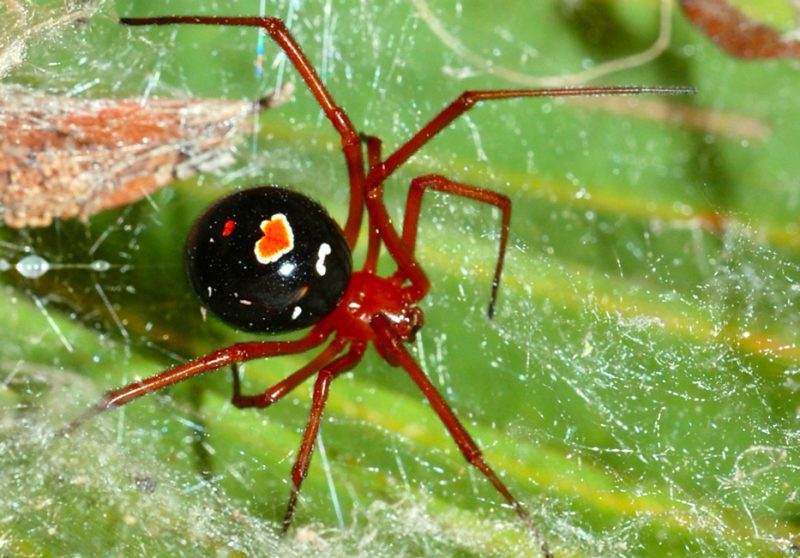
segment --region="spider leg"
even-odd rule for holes
[[[241,393],[241,387],[238,369],[235,364],[232,366],[233,386],[232,404],[238,408],[265,408],[283,397],[308,378],[318,371],[344,348],[346,341],[338,337],[324,350],[310,362],[281,381],[270,387],[261,394],[253,395],[245,395]]]
[[[381,316],[372,321],[373,327],[382,346],[393,356],[395,360],[409,375],[426,397],[448,431],[466,460],[483,474],[516,512],[533,535],[546,558],[553,558],[548,546],[534,522],[523,505],[512,495],[510,491],[486,462],[477,444],[471,437],[454,412],[405,347],[402,341],[396,337],[387,318]]]
[[[480,102],[531,97],[605,96],[606,95],[679,94],[690,94],[695,92],[694,88],[686,87],[656,86],[614,86],[610,87],[570,87],[539,89],[519,89],[473,90],[465,91],[383,161],[381,165],[371,169],[367,177],[367,192],[382,182],[424,145],[456,119]]]
[[[226,17],[204,16],[165,16],[144,18],[120,18],[121,23],[134,26],[180,24],[197,24],[260,27],[266,31],[277,45],[282,49],[295,67],[327,117],[341,137],[341,143],[347,166],[350,184],[350,201],[348,217],[344,230],[345,236],[352,250],[354,246],[360,229],[363,216],[364,184],[364,171],[362,149],[359,137],[351,121],[343,109],[336,104],[314,68],[296,41],[280,19],[269,17]]]
[[[423,146],[456,119],[480,102],[527,97],[597,96],[604,95],[635,95],[651,93],[664,94],[689,94],[694,92],[694,88],[680,87],[636,86],[638,87],[595,87],[536,89],[476,90],[464,92],[390,155],[380,164],[371,166],[365,180],[365,202],[369,213],[388,251],[403,270],[411,283],[408,293],[411,298],[421,299],[427,292],[430,286],[429,280],[398,235],[384,206],[383,199],[383,182]]]
[[[380,250],[380,238],[378,230],[375,225],[373,216],[369,213],[368,218],[368,246],[364,266],[361,270],[374,273],[376,270],[377,262]],[[381,153],[382,143],[380,139],[374,136],[365,134],[361,134],[361,139],[365,144],[367,148],[368,160],[368,167],[371,168],[379,164],[381,160]]]
[[[502,218],[500,232],[499,254],[492,283],[490,302],[488,308],[488,317],[492,318],[506,251],[511,210],[511,201],[507,196],[491,190],[452,181],[443,176],[435,175],[429,175],[412,179],[408,195],[402,233],[402,241],[414,257],[415,252],[418,223],[423,193],[430,189],[465,197],[483,203],[496,206],[502,211]],[[403,274],[403,269],[399,268],[397,272]]]
[[[270,342],[244,342],[223,348],[152,376],[105,393],[90,409],[73,421],[64,429],[64,433],[69,433],[101,412],[121,406],[133,400],[169,385],[179,382],[193,376],[231,364],[255,359],[303,352],[321,344],[328,337],[328,332],[315,329],[299,340]]]
[[[301,485],[307,475],[314,446],[318,433],[323,410],[326,404],[329,392],[330,384],[337,376],[353,368],[361,360],[367,345],[362,342],[352,344],[349,352],[326,365],[320,372],[314,386],[311,410],[304,435],[292,471],[292,488],[286,512],[283,520],[281,532],[285,533],[291,524]]]

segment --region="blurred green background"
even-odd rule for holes
[[[599,101],[523,100],[481,105],[433,141],[387,183],[387,206],[399,221],[409,180],[433,172],[506,193],[514,202],[510,248],[494,321],[485,316],[496,249],[498,215],[484,207],[435,193],[425,202],[418,253],[434,284],[424,304],[427,324],[412,349],[512,490],[528,507],[557,556],[783,556],[797,550],[800,521],[798,427],[800,279],[798,61],[746,62],[728,58],[687,22],[675,5],[670,46],[654,61],[604,77],[593,84],[691,85],[699,90],[694,97]],[[38,230],[0,230],[3,305],[0,314],[0,426],[0,556],[209,556],[536,556],[536,546],[483,477],[471,470],[409,379],[371,353],[355,371],[334,382],[317,452],[297,510],[296,528],[286,541],[274,536],[288,496],[289,471],[309,409],[309,384],[267,411],[232,409],[227,371],[198,378],[99,418],[69,439],[52,438],[53,431],[83,411],[103,391],[247,337],[202,314],[183,275],[182,245],[192,221],[210,201],[237,187],[268,183],[289,185],[320,200],[341,221],[349,196],[337,137],[294,72],[268,40],[264,78],[254,75],[257,30],[210,27],[126,28],[115,23],[118,15],[258,14],[258,1],[104,2],[91,18],[26,36],[27,56],[4,80],[53,94],[104,97],[158,96],[254,99],[286,80],[298,85],[292,101],[259,117],[258,132],[241,140],[236,167],[173,185],[132,207]],[[520,87],[486,68],[507,68],[529,76],[558,76],[647,49],[658,33],[659,3],[655,0],[529,1],[451,2],[266,1],[266,14],[282,16],[358,129],[382,137],[389,152],[465,89]],[[309,359],[304,355],[247,364],[247,391],[260,391]],[[783,30],[793,27],[792,12],[783,1],[738,4]],[[88,3],[21,3],[34,27]],[[25,279],[12,268],[26,254],[38,254],[55,267],[39,280]],[[486,64],[480,66],[436,35],[432,18]],[[105,272],[86,269],[98,259],[112,264]],[[4,28],[19,15],[7,4]]]

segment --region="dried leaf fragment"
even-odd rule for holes
[[[248,117],[259,111],[279,104],[291,94],[291,88],[284,89],[257,102],[210,99],[106,99],[84,100],[67,97],[45,96],[15,89],[0,92],[0,210],[6,225],[13,227],[47,226],[56,218],[86,218],[99,211],[135,202],[176,179],[183,179],[200,172],[212,172],[232,163],[235,139],[252,127],[253,120]]]

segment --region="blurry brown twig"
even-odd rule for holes
[[[752,20],[745,14],[733,6],[726,0],[681,0],[680,4],[687,17],[710,38],[712,42],[732,56],[747,59],[765,59],[800,56],[800,41],[791,34],[782,34],[767,25]]]

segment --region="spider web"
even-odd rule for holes
[[[387,184],[387,205],[399,221],[409,179],[432,171],[506,193],[513,198],[512,239],[494,321],[485,316],[496,249],[498,216],[488,209],[433,194],[423,211],[418,250],[435,286],[425,304],[426,325],[412,349],[501,475],[530,511],[558,556],[790,556],[800,521],[798,433],[800,274],[796,153],[799,132],[795,113],[796,68],[729,61],[675,14],[667,53],[643,66],[604,78],[609,83],[696,85],[701,93],[695,99],[645,99],[646,103],[534,101],[480,106],[431,143]],[[406,377],[373,355],[335,385],[291,537],[282,541],[274,535],[288,495],[289,471],[308,412],[309,385],[267,411],[231,409],[228,373],[209,374],[103,416],[67,440],[52,434],[104,391],[244,337],[202,314],[183,277],[181,251],[185,231],[208,202],[238,186],[271,183],[290,185],[322,201],[341,222],[347,209],[346,177],[337,137],[299,82],[293,101],[258,118],[260,130],[239,147],[237,166],[165,188],[141,204],[40,230],[0,230],[2,405],[0,409],[0,555],[42,555],[507,556],[536,555],[535,546],[483,477],[470,469]],[[361,130],[383,137],[388,152],[464,89],[514,87],[484,68],[494,65],[537,76],[571,74],[646,50],[658,36],[660,2],[507,2],[501,15],[491,2],[421,4],[269,0],[265,11],[285,19],[336,98]],[[217,2],[29,2],[7,1],[1,6],[3,37],[23,36],[0,54],[5,80],[54,95],[256,98],[298,77],[269,41],[266,46],[263,78],[255,73],[257,30],[209,28],[122,29],[117,15],[221,13]],[[308,360],[305,355],[246,366],[247,390],[260,390]],[[441,41],[431,28],[428,11],[484,64],[473,64]],[[225,14],[258,14],[259,1],[226,2]]]

